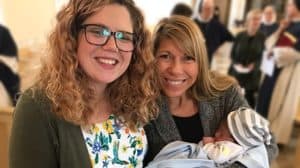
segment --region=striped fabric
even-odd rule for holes
[[[230,113],[227,118],[228,126],[232,135],[239,144],[247,148],[264,144],[270,145],[271,135],[269,129],[269,123],[268,121],[253,110],[249,108],[239,108],[239,109]]]

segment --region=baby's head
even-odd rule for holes
[[[225,120],[221,122],[220,125],[215,134],[215,141],[234,141],[234,138],[231,133],[228,127],[228,125],[226,121],[227,120]]]
[[[216,132],[215,133],[214,137],[203,137],[203,144],[206,145],[204,144],[212,143],[220,141],[232,141],[232,142],[234,141],[233,137],[230,132],[228,126],[227,121],[225,120],[221,122]]]

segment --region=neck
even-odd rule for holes
[[[298,13],[293,17],[292,21],[300,21],[300,12]]]
[[[264,21],[263,24],[266,25],[271,25],[275,23],[275,21]]]
[[[206,17],[202,17],[202,16],[200,13],[198,16],[198,20],[202,21],[200,22],[205,22],[205,23],[209,22],[212,18],[214,16]]]
[[[100,123],[107,120],[112,113],[111,105],[110,104],[107,99],[103,99],[101,100],[95,101],[95,102],[91,104],[93,108],[92,111],[93,111],[91,117],[90,115],[89,123],[91,124]]]
[[[174,110],[181,108],[186,101],[187,101],[185,97],[181,96],[183,97],[169,98],[168,97],[168,101],[170,108],[171,109],[176,109]]]
[[[183,117],[188,117],[194,115],[197,111],[197,106],[194,102],[193,99],[189,98],[185,95],[184,96],[173,98],[168,98],[169,107],[172,114],[176,116]]]
[[[92,124],[102,122],[108,119],[109,115],[112,114],[111,106],[109,102],[109,101],[105,95],[106,93],[105,94],[106,84],[105,86],[103,85],[97,84],[93,86],[92,85],[93,92],[94,90],[94,95],[93,100],[90,101],[90,102],[92,109],[92,115],[91,115],[89,120],[90,124]]]
[[[96,83],[92,85],[92,88],[94,92],[96,97],[95,98],[99,100],[99,99],[103,99],[105,95],[105,91],[107,87],[107,85],[104,85]]]
[[[255,35],[257,31],[249,29],[248,28],[247,32],[249,36],[254,36]]]

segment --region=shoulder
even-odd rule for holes
[[[226,111],[226,112],[230,112],[237,109],[241,107],[249,107],[249,106],[246,99],[245,98],[242,93],[240,86],[236,84],[237,85],[232,85],[231,87],[224,91],[223,95],[224,97],[224,104]]]
[[[237,84],[232,84],[231,86],[224,90],[220,92],[219,97],[223,97],[225,99],[229,99],[242,97],[242,94],[240,86]]]
[[[271,27],[275,29],[276,29],[280,26],[279,25],[277,22],[271,25]]]
[[[21,106],[22,107],[26,106],[27,107],[45,106],[50,105],[50,101],[47,97],[45,93],[41,90],[36,88],[30,88],[28,89],[22,93],[19,99],[16,107],[17,109]]]
[[[208,23],[222,27],[225,27],[220,21],[215,18],[212,18],[210,22]]]
[[[219,101],[226,99],[228,99],[232,97],[238,95],[236,94],[240,94],[240,90],[237,84],[233,84],[227,88],[226,89],[222,91],[218,91],[218,94],[215,96],[209,99],[208,98],[208,102],[212,102]]]
[[[265,39],[265,35],[260,31],[257,32],[257,37],[261,39]]]
[[[49,99],[48,99],[43,91],[33,88],[31,88],[27,90],[20,96],[15,109],[14,116],[15,118],[20,119],[25,118],[23,119],[29,118],[32,120],[39,119],[43,120],[51,116],[51,118],[54,116],[51,109],[51,104]]]
[[[7,32],[8,30],[5,26],[1,25],[0,26],[0,32],[2,33],[3,32]]]
[[[5,37],[6,38],[9,36],[11,36],[10,33],[9,29],[6,27],[2,25],[0,25],[0,33],[2,37],[1,38]]]
[[[238,38],[245,36],[246,36],[246,31],[242,31],[235,36]]]
[[[240,95],[241,93],[241,88],[237,85],[239,84],[234,84],[225,90],[223,92],[224,97],[230,97],[238,95],[236,94]]]
[[[246,32],[242,31],[243,32],[239,32],[235,37],[234,43],[235,42],[236,44],[240,44],[238,43],[246,38]]]
[[[222,31],[224,33],[225,32],[229,32],[225,25],[218,20],[214,18],[208,23],[211,25],[210,28],[217,29],[220,31]]]
[[[237,109],[240,107],[248,107],[247,101],[245,99],[241,92],[241,91],[240,87],[236,84],[232,84],[231,86],[224,90],[219,92],[219,94],[210,100],[208,103],[213,104],[221,109],[218,110],[224,110],[225,113],[227,113]]]

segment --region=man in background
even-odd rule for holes
[[[214,0],[200,0],[200,2],[196,11],[198,11],[198,14],[194,20],[202,32],[205,38],[208,55],[209,64],[211,63],[213,54],[224,42],[229,41],[233,41],[233,37],[232,35],[223,24],[220,23],[216,17],[214,17],[215,11],[215,5]]]

